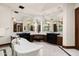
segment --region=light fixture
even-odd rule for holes
[[[20,9],[24,9],[24,6],[20,5],[19,7]]]
[[[15,17],[12,17],[13,22],[17,22],[16,21]]]
[[[18,11],[14,11],[14,13],[20,13]]]

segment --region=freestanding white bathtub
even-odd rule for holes
[[[27,39],[22,38],[18,39],[20,38],[16,39],[13,39],[12,41],[12,45],[13,55],[16,56],[16,55],[19,56],[42,56],[43,55],[42,48],[44,46],[40,45],[37,45],[26,40]]]

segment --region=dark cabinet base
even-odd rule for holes
[[[47,39],[46,40],[46,35],[31,35],[31,40],[35,41],[33,40],[40,41],[43,40],[41,41],[46,41]]]
[[[33,43],[34,39],[36,41],[40,41],[38,42],[42,41],[47,42],[52,44],[61,45],[62,47],[62,40],[63,38],[56,35],[58,34],[51,34],[53,35],[49,34],[51,35],[47,34],[49,35],[31,35],[30,40],[32,40]]]
[[[63,38],[61,37],[57,37],[57,45],[61,45],[62,47],[62,42]]]
[[[47,33],[47,42],[53,44],[57,44],[57,35],[58,35],[60,34],[52,33]]]

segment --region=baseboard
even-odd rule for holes
[[[75,48],[75,46],[61,46],[64,48]]]
[[[7,46],[7,45],[11,45],[11,43],[6,43],[8,44],[1,44],[0,47]]]

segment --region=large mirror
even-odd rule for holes
[[[35,25],[34,24],[36,23],[34,23],[32,18],[28,18],[28,19],[23,20],[23,28],[24,26],[23,30],[27,32],[32,31],[36,30],[35,29]]]
[[[41,23],[43,23],[42,25],[43,29],[42,27],[43,31],[50,31],[50,26],[51,24],[49,20],[43,20],[45,21]]]
[[[23,19],[23,22],[16,25],[20,25],[17,27],[16,26],[14,27],[14,32],[22,32],[23,31],[23,32],[30,32],[31,31],[31,32],[63,32],[63,20],[59,18],[50,18],[50,19],[47,19],[45,18],[45,19],[43,18],[38,19],[38,18],[35,19],[35,18],[32,17],[27,17],[27,18]],[[17,30],[17,28],[19,29]],[[17,31],[15,31],[16,29]],[[16,23],[14,24],[15,25]],[[42,20],[41,19],[42,19]]]
[[[35,19],[30,17],[23,20],[23,31],[29,32],[29,31],[32,31],[32,32],[63,32],[63,21],[62,20],[56,18],[56,19],[50,18],[50,19],[42,19],[42,21],[40,21],[40,20],[38,21],[38,19]],[[55,18],[55,17],[54,18]],[[41,19],[41,18],[40,19]]]

